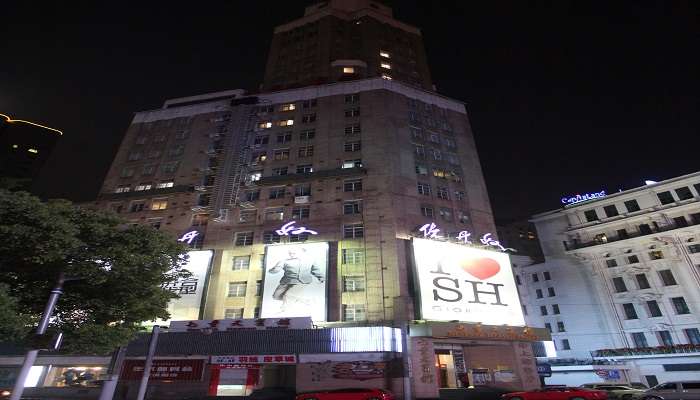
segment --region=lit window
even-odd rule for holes
[[[262,176],[262,172],[260,171],[256,171],[249,174],[248,175],[247,180],[248,182],[252,182],[259,181],[260,180]]]
[[[272,127],[272,122],[262,122],[258,124],[258,128],[261,129],[267,129]]]
[[[354,67],[343,67],[343,73],[346,74],[354,74],[355,70],[354,71]]]
[[[34,154],[38,153],[38,150],[37,149],[29,148],[31,149],[26,150],[31,153],[36,153]]]
[[[281,107],[281,111],[291,111],[295,110],[295,105],[294,103],[291,103],[287,104],[283,104]]]
[[[141,183],[135,187],[135,191],[139,191],[150,190],[152,186],[150,183]]]
[[[228,297],[245,297],[246,293],[247,282],[243,281],[239,281],[241,282],[231,282],[229,283],[228,292]]]
[[[387,80],[391,80],[393,79],[390,75],[386,74],[381,74],[381,78]]]
[[[165,188],[169,188],[174,186],[174,182],[172,181],[164,181],[166,182],[161,182],[156,185],[156,188],[159,189]]]
[[[343,305],[343,321],[361,321],[366,319],[366,311],[364,305],[352,304],[354,305]]]
[[[362,163],[361,159],[355,159],[353,160],[345,160],[342,165],[343,170],[344,169],[351,168],[357,168],[362,167]]]
[[[120,186],[115,189],[115,193],[125,193],[130,191],[130,186]]]
[[[294,124],[294,120],[292,119],[288,119],[286,120],[282,120],[278,122],[278,125],[281,126],[291,126]]]
[[[154,199],[151,204],[151,209],[154,210],[163,210],[167,209],[167,203],[168,205],[167,199]]]
[[[381,55],[379,56],[386,58],[390,58],[390,54],[386,51],[382,50],[380,50],[379,54]]]
[[[391,65],[389,63],[383,62],[380,64],[382,68],[389,69],[391,69]]]
[[[265,221],[282,221],[284,218],[284,209],[282,208],[273,208],[265,210]]]

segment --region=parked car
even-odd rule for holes
[[[632,387],[624,385],[596,385],[593,389],[606,391],[608,394],[608,398],[612,400],[634,400],[639,399],[645,394],[645,390],[636,389]]]
[[[645,391],[641,399],[646,400],[700,400],[700,380],[696,380],[694,381],[684,381],[663,383],[653,387]]]
[[[585,388],[567,387],[545,387],[547,388],[524,392],[515,392],[503,395],[502,400],[608,400],[608,395],[606,391],[590,389]]]
[[[498,387],[484,386],[471,386],[467,388],[441,389],[439,392],[441,400],[499,400],[503,394],[514,392],[513,389],[507,389]]]
[[[296,391],[294,389],[285,387],[268,387],[255,390],[251,393],[248,399],[253,400],[295,400]]]
[[[395,397],[388,391],[380,389],[347,388],[349,389],[343,389],[309,392],[296,395],[296,400],[395,400]]]

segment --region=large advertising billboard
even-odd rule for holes
[[[326,321],[326,287],[328,267],[328,242],[306,243],[279,245],[271,245],[266,247],[263,295],[262,297],[261,318],[290,317],[311,317],[313,321]]]
[[[191,276],[185,279],[181,279],[166,286],[164,288],[178,294],[180,298],[171,300],[167,308],[170,315],[170,320],[197,320],[200,316],[200,309],[203,295],[206,288],[204,287],[206,279],[213,253],[210,249],[205,251],[188,251],[189,261],[182,267],[191,272]]]
[[[524,326],[525,323],[512,271],[509,257],[506,253],[469,247],[464,245],[425,239],[413,239],[413,247],[417,286],[420,292],[421,319],[443,321],[460,321],[496,325]]]

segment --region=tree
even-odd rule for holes
[[[191,274],[182,267],[187,259],[185,246],[161,232],[146,226],[129,226],[114,214],[77,207],[64,199],[43,202],[27,193],[0,190],[0,284],[6,284],[8,308],[15,307],[31,321],[38,319],[59,273],[63,272],[68,279],[50,326],[64,332],[63,350],[71,352],[104,354],[125,343],[137,332],[144,321],[168,318],[167,304],[176,295],[161,287]]]

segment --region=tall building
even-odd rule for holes
[[[529,324],[549,328],[557,347],[558,359],[554,359],[554,376],[547,381],[556,384],[579,384],[598,380],[642,382],[650,386],[661,382],[697,378],[700,357],[700,243],[700,171],[656,183],[568,205],[561,209],[536,215],[532,219],[539,234],[546,262],[516,268]]]
[[[434,90],[420,30],[393,18],[392,9],[376,1],[364,0],[332,0],[317,3],[306,8],[303,17],[275,28],[265,72],[263,88],[267,91],[377,77],[399,80],[412,86],[420,87],[426,90]]]
[[[32,122],[13,118],[4,114],[0,114],[0,178],[5,186],[18,189],[31,190],[48,158],[62,133],[61,131]]]

